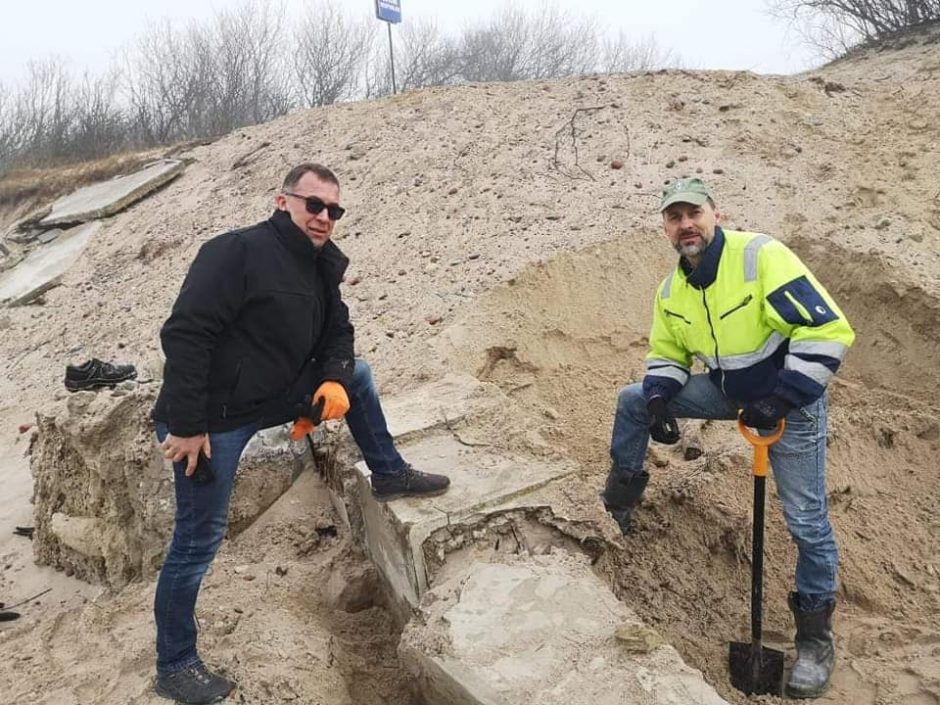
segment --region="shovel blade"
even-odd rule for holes
[[[746,694],[765,694],[782,695],[784,682],[784,652],[766,647],[755,648],[753,643],[731,642],[729,652],[730,679],[733,687]]]

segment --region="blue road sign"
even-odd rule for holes
[[[401,0],[376,0],[376,15],[378,19],[391,23],[401,23]]]

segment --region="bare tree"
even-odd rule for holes
[[[301,101],[304,106],[310,107],[327,105],[356,95],[364,61],[369,54],[375,32],[375,22],[367,18],[350,18],[334,0],[319,0],[309,8],[294,38],[294,59],[295,77],[301,88]]]
[[[514,3],[508,3],[487,22],[464,29],[460,42],[462,77],[469,81],[507,81],[550,78],[585,74],[595,70],[597,59],[598,30],[596,20],[586,17],[576,17],[551,5],[529,14]]]
[[[435,21],[418,19],[402,27],[400,34],[399,49],[396,55],[396,67],[399,78],[398,82],[403,90],[417,87],[449,84],[455,82],[460,73],[460,58],[455,40],[451,37],[443,35]]]
[[[166,144],[176,140],[201,135],[205,104],[210,100],[212,81],[211,49],[203,32],[193,24],[185,31],[178,31],[166,20],[149,27],[126,57],[125,85],[134,123],[145,141],[150,144]]]
[[[461,58],[463,79],[470,81],[505,81],[522,80],[528,78],[526,62],[526,48],[530,41],[526,15],[517,5],[505,5],[489,22],[466,28],[461,36]]]
[[[214,81],[213,86],[212,133],[219,134],[244,125],[261,123],[286,113],[291,106],[285,59],[286,50],[281,36],[283,11],[267,0],[245,2],[233,11],[218,13],[215,18],[211,40]]]
[[[10,90],[0,83],[0,171],[9,165],[16,150],[16,126],[13,116],[13,100]]]
[[[637,41],[630,40],[621,29],[616,35],[605,37],[602,43],[600,70],[604,73],[623,73],[635,71],[646,71],[669,66],[679,66],[679,59],[669,50],[664,50],[660,48],[654,36],[650,35]]]
[[[130,136],[125,115],[119,106],[117,99],[120,77],[116,67],[101,76],[94,76],[87,72],[74,90],[74,102],[72,109],[74,116],[69,142],[68,154],[69,158],[86,159],[100,157],[116,152],[129,144]]]
[[[529,45],[527,49],[528,71],[529,77],[537,79],[583,75],[595,71],[598,48],[598,26],[595,18],[586,16],[580,17],[561,11],[556,6],[550,5],[529,18]]]
[[[64,152],[73,119],[71,80],[62,60],[51,58],[41,61],[35,61],[28,64],[28,80],[16,93],[12,107],[12,119],[15,125],[15,150],[21,154],[29,154],[29,161],[34,164],[44,163],[54,156]]]
[[[827,55],[836,56],[860,42],[880,39],[898,31],[928,22],[940,20],[940,0],[768,0],[768,8],[772,14],[789,20],[808,42]]]
[[[360,69],[361,97],[368,100],[392,94],[392,86],[390,65],[387,42],[382,41],[381,32],[375,32],[364,53]]]

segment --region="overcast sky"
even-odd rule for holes
[[[821,63],[784,22],[766,14],[764,0],[558,0],[555,4],[562,10],[595,16],[615,32],[620,28],[637,40],[653,34],[660,48],[673,50],[689,68],[753,70],[762,73],[794,73]],[[54,54],[65,58],[78,72],[87,67],[97,72],[108,65],[113,56],[145,29],[148,20],[170,17],[182,23],[209,18],[215,11],[240,5],[239,0],[160,0],[151,4],[126,0],[0,0],[0,81],[10,84],[24,76],[26,62]],[[435,17],[443,28],[456,29],[471,20],[491,15],[506,0],[401,0],[403,21],[420,17]],[[342,0],[344,7],[374,15],[374,0]],[[288,15],[301,13],[310,0],[283,0]],[[545,7],[545,0],[517,0],[517,4],[527,8]]]

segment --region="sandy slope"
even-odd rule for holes
[[[728,224],[775,234],[794,246],[843,305],[860,336],[831,396],[830,497],[842,552],[841,606],[836,623],[840,660],[828,702],[927,705],[940,702],[940,570],[937,478],[940,298],[940,195],[937,174],[940,44],[920,41],[889,51],[871,51],[809,75],[783,78],[740,73],[679,72],[426,90],[379,101],[308,111],[239,132],[187,154],[194,160],[182,178],[110,221],[44,305],[11,310],[0,344],[0,424],[8,430],[53,398],[66,362],[92,355],[136,362],[144,377],[160,372],[157,332],[198,245],[213,234],[266,217],[279,177],[293,164],[312,157],[337,168],[349,213],[336,237],[353,262],[344,291],[357,326],[358,350],[369,358],[384,389],[390,393],[455,366],[496,382],[514,399],[505,417],[523,410],[537,414],[540,437],[581,464],[583,481],[572,484],[563,510],[603,520],[595,495],[604,475],[615,390],[641,374],[653,287],[674,261],[657,228],[656,194],[665,179],[699,172],[712,181]],[[726,641],[746,635],[750,484],[747,452],[727,424],[706,426],[707,456],[691,463],[658,448],[649,500],[638,517],[641,531],[600,563],[612,584],[734,703],[744,701],[726,682]],[[302,585],[358,563],[338,544],[298,558],[296,546],[265,556],[274,539],[259,531],[227,548],[200,608],[206,616],[221,605],[262,610],[235,567],[272,574],[271,561],[293,561],[268,621],[205,634],[216,661],[243,679],[251,702],[285,702],[299,683],[326,678],[330,663],[304,679],[315,634],[347,635],[347,654],[378,644],[379,666],[349,657],[340,668],[345,683],[372,682],[370,695],[348,693],[355,703],[406,698],[393,661],[394,633],[381,609],[371,607],[369,619],[337,626],[334,606],[302,603]],[[148,584],[72,611],[38,610],[26,623],[0,629],[0,693],[45,693],[37,702],[144,702],[152,650]],[[766,620],[770,640],[784,647],[792,630],[784,604],[794,556],[779,513],[771,507],[768,532]],[[278,660],[249,663],[239,654],[265,634],[281,644]],[[479,420],[485,433],[499,433],[503,419]],[[21,487],[23,465],[6,463],[4,473],[18,473]],[[507,431],[506,444],[526,442]],[[281,531],[300,519],[288,514]],[[8,579],[9,591],[29,593]]]

